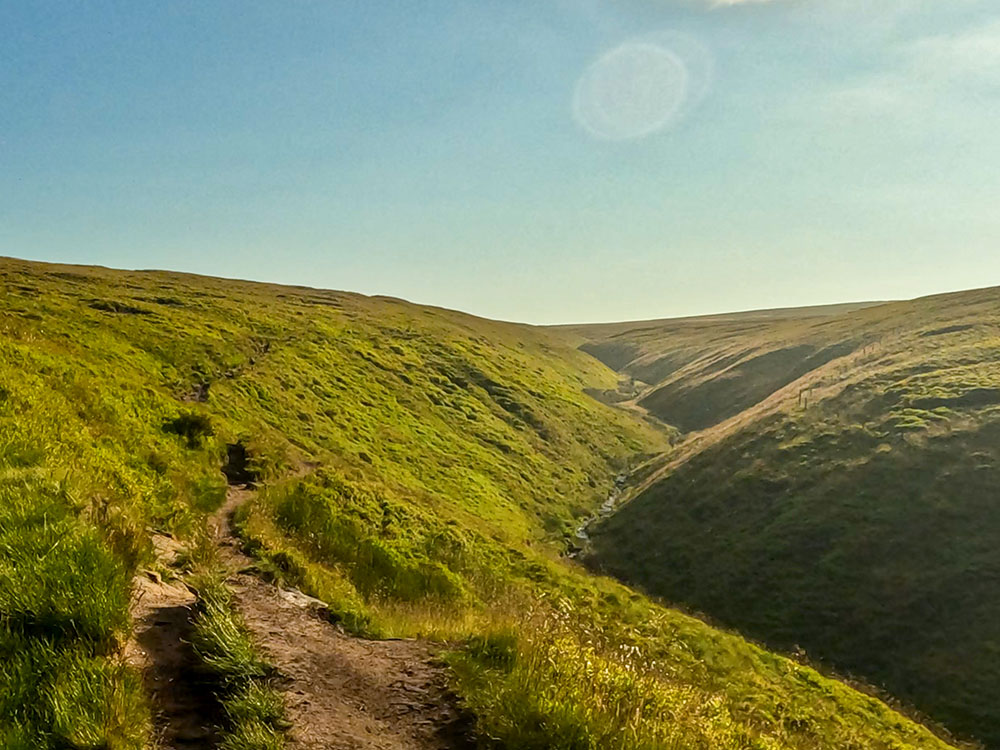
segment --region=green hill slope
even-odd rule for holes
[[[739,413],[813,369],[847,353],[863,342],[861,332],[838,326],[837,320],[846,314],[885,303],[852,303],[836,305],[756,311],[655,321],[554,327],[558,331],[581,343],[580,348],[639,383],[637,404],[663,421],[684,431],[702,430]]]
[[[424,637],[448,644],[453,688],[472,714],[484,745],[523,748],[944,748],[945,743],[870,697],[645,598],[614,581],[590,575],[561,556],[578,521],[599,506],[622,467],[666,446],[666,433],[584,394],[616,387],[617,374],[543,330],[497,323],[390,299],[150,272],[131,273],[0,259],[0,747],[137,749],[149,743],[151,707],[135,672],[124,662],[132,577],[157,563],[150,543],[153,533],[171,533],[185,546],[177,567],[155,572],[197,584],[204,604],[195,646],[235,671],[250,647],[226,613],[228,597],[203,551],[207,518],[224,501],[227,480],[253,479],[261,489],[235,519],[248,548],[258,557],[260,573],[322,598],[345,629],[366,635]],[[212,640],[218,622],[233,638]]]
[[[811,656],[884,687],[959,733],[1000,748],[1000,497],[1000,290],[989,289],[878,306],[839,315],[762,324],[674,327],[679,333],[642,344],[663,362],[670,358],[674,343],[685,364],[641,396],[639,402],[689,428],[699,428],[659,464],[646,468],[650,479],[631,501],[595,531],[591,563],[663,597],[695,609],[780,649],[804,648]]]

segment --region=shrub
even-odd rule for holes
[[[164,432],[177,435],[184,438],[189,448],[195,448],[202,444],[203,439],[214,434],[214,429],[208,416],[195,412],[185,412],[175,418],[164,423],[163,428]]]

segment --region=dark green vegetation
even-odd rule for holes
[[[780,649],[804,648],[810,656],[882,687],[958,733],[1000,748],[1000,443],[1000,290],[989,289],[793,319],[739,318],[664,322],[654,329],[595,333],[587,348],[606,358],[631,346],[632,360],[617,363],[622,371],[653,382],[639,395],[637,403],[686,428],[699,428],[669,454],[645,467],[646,483],[623,509],[596,529],[590,563],[668,599],[683,604]]]
[[[943,748],[947,745],[870,697],[651,601],[610,580],[591,576],[560,557],[578,520],[594,511],[629,461],[665,449],[667,433],[585,394],[616,388],[616,374],[544,330],[498,323],[383,298],[156,273],[129,273],[2,260],[0,268],[0,744],[18,748],[137,749],[148,741],[149,714],[140,683],[120,658],[129,628],[130,579],[152,561],[151,532],[169,532],[186,542],[194,560],[209,516],[224,500],[227,481],[254,479],[262,489],[238,514],[237,525],[264,575],[291,582],[328,603],[332,615],[357,634],[420,636],[449,641],[454,688],[474,714],[485,743],[518,748],[599,748],[620,737],[635,748]],[[270,747],[280,723],[266,671],[218,580],[189,578],[201,595],[193,645],[219,687],[234,747]]]

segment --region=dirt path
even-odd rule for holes
[[[250,490],[232,487],[226,503],[214,519],[221,560],[232,573],[228,580],[238,607],[257,644],[282,676],[280,687],[285,695],[288,717],[293,726],[287,738],[291,750],[361,750],[452,750],[471,747],[467,725],[446,688],[444,670],[434,662],[435,648],[429,643],[411,640],[375,641],[346,636],[321,616],[322,604],[296,591],[284,591],[266,583],[248,571],[254,561],[241,552],[230,525],[232,513],[254,493]]]
[[[154,733],[156,747],[174,750],[206,750],[215,746],[215,716],[205,708],[214,704],[194,672],[195,657],[189,646],[194,596],[182,583],[166,583],[153,573],[142,573],[136,582],[136,600],[133,606],[134,638],[126,647],[125,656],[127,661],[141,672],[154,709]],[[168,563],[179,552],[179,545],[168,537],[156,535],[154,541],[159,559]]]
[[[373,641],[347,637],[316,615],[309,599],[280,591],[242,573],[232,581],[237,603],[257,642],[282,676],[288,716],[293,725],[288,740],[289,748],[352,750],[367,748],[382,750],[443,750],[462,747],[463,724],[447,693],[441,669],[433,664],[433,648],[418,641]]]

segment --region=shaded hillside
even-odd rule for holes
[[[792,381],[865,343],[861,330],[835,322],[848,314],[883,303],[851,303],[813,307],[768,310],[657,321],[555,327],[560,332],[580,341],[580,348],[618,371],[644,384],[636,402],[661,420],[684,431],[702,430],[743,411]]]
[[[616,387],[617,375],[546,332],[383,298],[151,272],[132,273],[1,260],[0,282],[0,747],[129,750],[146,746],[163,691],[146,692],[135,670],[119,658],[129,637],[132,582],[198,592],[189,636],[178,636],[176,649],[190,649],[228,747],[281,747],[281,700],[225,569],[220,569],[211,521],[228,497],[241,499],[231,527],[257,562],[239,569],[259,586],[296,587],[323,601],[325,617],[350,634],[422,638],[421,654],[448,649],[449,681],[485,744],[522,748],[600,748],[623,742],[634,748],[945,748],[945,743],[870,697],[583,570],[560,557],[576,524],[606,497],[618,472],[638,456],[665,448],[663,435],[629,413],[603,405],[584,393]]]
[[[887,304],[886,300],[797,307],[785,307],[637,321],[552,325],[547,328],[578,338],[583,341],[600,342],[617,338],[621,340],[635,339],[654,347],[662,346],[663,342],[658,332],[667,332],[691,324],[711,324],[719,329],[731,326],[740,326],[750,323],[772,323],[842,315],[878,305]]]
[[[688,439],[666,458],[636,497],[594,531],[592,564],[672,601],[682,603],[781,649],[803,648],[814,657],[880,685],[957,731],[1000,748],[1000,494],[1000,290],[989,289],[889,304],[823,320],[754,334],[756,350],[794,345],[843,355],[824,364],[803,348],[793,371],[806,373],[744,411]],[[749,359],[727,371],[731,378],[712,417],[723,420],[733,410],[727,405],[760,384],[744,385]],[[693,398],[714,394],[703,367],[680,374],[670,387]]]

